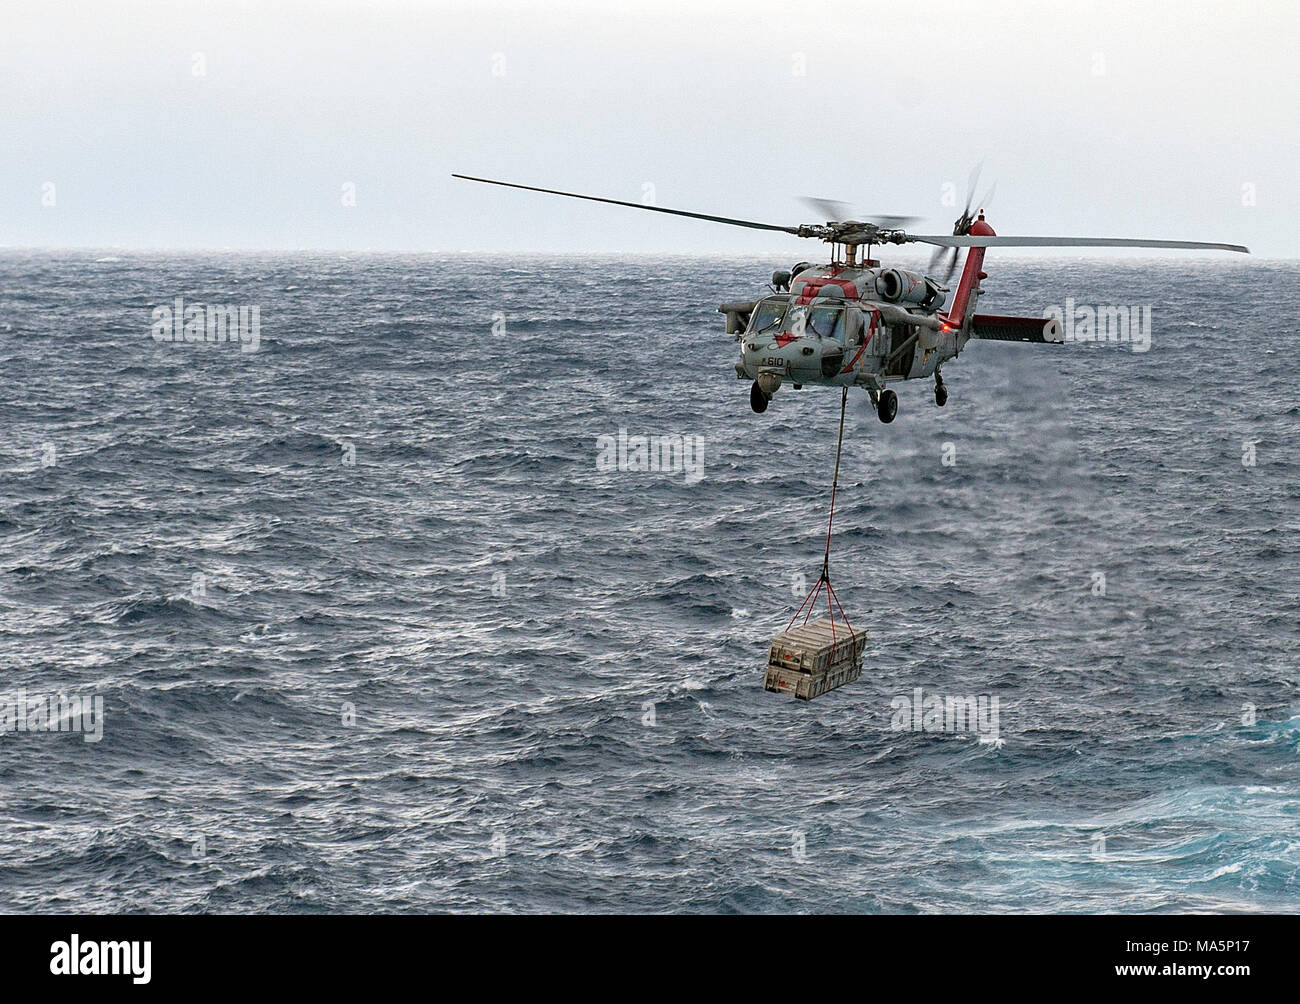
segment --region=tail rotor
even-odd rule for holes
[[[969,236],[973,221],[972,208],[980,210],[989,205],[996,190],[996,182],[989,187],[978,202],[973,201],[983,164],[981,160],[972,170],[968,180],[967,195],[963,212],[956,220],[952,232],[953,236]],[[934,274],[943,266],[945,283],[949,282],[956,270],[958,254],[958,248],[947,249],[940,247],[932,254],[928,270]]]

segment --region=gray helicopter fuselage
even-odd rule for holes
[[[950,326],[942,313],[948,290],[928,277],[902,269],[881,267],[873,262],[864,266],[829,265],[796,267],[795,274],[772,294],[752,302],[725,304],[719,309],[727,315],[728,330],[741,344],[740,360],[736,366],[737,378],[756,380],[769,395],[784,382],[837,386],[858,385],[877,391],[890,382],[931,376],[943,361],[955,357],[970,336],[968,331]],[[774,278],[778,283],[785,278],[780,272]]]

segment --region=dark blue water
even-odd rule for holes
[[[832,572],[848,616],[871,631],[862,679],[806,705],[761,690],[766,648],[821,565],[839,394],[783,387],[764,416],[752,414],[716,304],[756,295],[777,261],[0,252],[0,693],[100,695],[104,738],[33,731],[0,734],[0,908],[22,911],[1294,911],[1300,903],[1300,549],[1297,264],[1245,260],[1106,263],[989,262],[983,311],[1034,314],[1064,301],[1153,307],[1150,347],[975,343],[945,370],[951,400],[939,411],[926,383],[901,385],[898,421],[885,427],[856,393],[847,416]],[[260,346],[165,344],[150,337],[150,308],[176,298],[260,308]],[[892,698],[925,692],[999,697],[1001,745],[964,734],[891,730]],[[598,470],[598,436],[702,435],[704,477]]]

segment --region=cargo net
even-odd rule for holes
[[[825,543],[824,561],[818,580],[798,608],[787,626],[788,632],[803,613],[802,624],[806,624],[818,607],[818,596],[825,594],[833,642],[836,638],[836,609],[843,624],[852,636],[852,627],[832,586],[829,574],[829,563],[831,548],[831,539],[841,453],[848,387],[843,387],[842,391],[838,441]]]

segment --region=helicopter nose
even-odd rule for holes
[[[777,342],[767,340],[766,335],[742,341],[742,355],[741,364],[747,376],[754,378],[758,376],[762,368],[773,365],[774,360],[784,365],[783,353]]]

